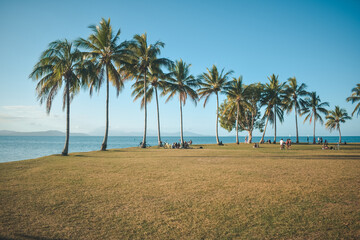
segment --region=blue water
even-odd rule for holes
[[[27,136],[0,136],[0,162],[5,162],[30,159],[55,154],[60,154],[64,145],[65,137],[61,137],[55,136],[51,137],[39,136],[35,137]],[[69,152],[82,152],[98,150],[100,149],[103,137],[97,136],[88,136],[82,137],[78,136],[74,136],[70,138]],[[118,148],[137,147],[142,140],[142,137],[133,137],[119,136],[121,137],[110,136],[108,140],[108,149]],[[212,137],[188,137],[183,140],[187,141],[192,140],[194,144],[213,144],[217,142],[213,135]],[[360,136],[343,136],[341,141],[352,142],[360,142]],[[179,137],[162,137],[162,141],[165,142],[171,143],[180,141]],[[220,140],[224,143],[235,143],[235,137],[220,137]],[[157,137],[147,137],[147,143],[152,146],[157,145]],[[327,140],[329,142],[337,142],[339,137],[333,137],[323,136],[323,140]],[[299,142],[307,142],[307,137],[299,137]],[[261,137],[253,137],[253,142],[258,142]],[[273,137],[265,137],[265,141],[269,140],[273,140]],[[280,136],[277,139],[278,142],[281,138],[286,139],[289,138]],[[244,142],[244,137],[240,137],[240,142]],[[294,143],[296,137],[290,137],[290,138]],[[312,137],[310,137],[308,141],[312,142]]]

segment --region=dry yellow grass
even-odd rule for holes
[[[147,149],[133,148],[112,150],[103,152],[75,153],[68,157],[52,156],[31,160],[0,164],[0,238],[7,239],[337,239],[341,238],[352,239],[360,239],[360,144],[351,144],[341,147],[340,151],[321,150],[318,145],[296,145],[290,150],[280,151],[277,145],[261,145],[261,149],[254,149],[248,145],[239,145],[229,144],[225,146],[204,145],[204,149],[197,149],[179,150],[151,148]]]

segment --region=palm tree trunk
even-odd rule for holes
[[[144,80],[144,131],[143,140],[141,146],[142,148],[146,148],[146,138],[147,122],[147,107],[146,90],[147,90],[146,85],[146,78],[147,72],[145,69]]]
[[[64,148],[62,152],[63,157],[64,156],[67,156],[68,154],[69,138],[70,126],[70,91],[69,89],[70,87],[69,81],[67,79],[66,86],[66,105],[67,109],[66,124],[66,136]]]
[[[269,118],[269,113],[268,115],[265,126],[264,131],[262,137],[260,141],[260,143],[263,143],[266,130]]]
[[[339,143],[341,143],[341,136],[340,125],[338,129],[339,129]]]
[[[276,114],[277,116],[276,111],[276,105],[274,105],[274,143],[276,143],[276,129],[277,131],[276,126]]]
[[[251,142],[252,144],[252,131],[248,131],[248,137],[249,135],[248,140],[249,145]]]
[[[102,145],[101,150],[101,151],[105,151],[107,148],[108,131],[109,127],[109,76],[108,69],[106,66],[106,78],[107,82],[106,95],[106,119],[105,134]]]
[[[299,143],[298,133],[298,129],[297,116],[297,108],[295,103],[295,115],[296,129],[296,143]]]
[[[161,147],[162,145],[160,131],[160,124],[159,109],[158,96],[157,91],[157,87],[155,87],[156,102],[157,106],[157,116],[158,132],[158,146]]]
[[[239,117],[239,105],[237,105],[237,109],[236,120],[236,144],[239,144],[238,131]]]
[[[217,103],[217,109],[216,116],[217,114],[216,123],[216,141],[219,146],[220,144],[218,134],[218,125],[219,109],[219,103],[218,94],[216,91]]]
[[[315,135],[315,125],[316,121],[315,120],[315,116],[314,118],[314,122],[313,135],[313,144],[316,144]]]
[[[254,114],[252,110],[251,112],[251,126],[249,128],[248,133],[249,137],[248,142],[249,144],[252,143],[252,134],[254,127]]]
[[[181,142],[181,146],[184,147],[183,132],[183,123],[182,108],[182,102],[181,95],[179,96],[180,108],[180,132]]]

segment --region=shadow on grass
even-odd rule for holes
[[[90,156],[79,154],[77,154],[72,156],[76,157],[87,158]]]
[[[360,155],[320,155],[310,156],[306,156],[302,155],[304,156],[291,156],[291,159],[296,159],[296,160],[300,159],[309,160],[360,160]],[[276,156],[271,156],[271,158],[279,158],[283,159],[285,158],[289,158],[289,156],[284,156],[278,155]]]
[[[63,238],[48,238],[36,236],[32,236],[24,234],[15,234],[15,235],[14,239],[13,237],[5,237],[1,235],[0,234],[0,239],[3,240],[10,240],[21,239],[38,240],[67,240]]]
[[[5,237],[1,235],[0,234],[0,239],[3,240],[13,240],[14,238]]]
[[[360,150],[359,146],[358,148],[356,147],[344,147],[340,146],[340,150]]]
[[[300,156],[278,155],[269,155],[271,156],[267,156],[267,158],[274,159],[290,159],[288,158],[295,160],[331,160],[360,160],[360,155],[325,155],[305,156],[304,155]],[[240,159],[244,157],[250,157],[248,156],[224,156],[218,155],[220,156],[206,155],[207,156],[199,155],[180,156],[174,155],[176,156],[167,156],[167,158],[188,158],[209,159],[207,158],[214,159]],[[251,156],[254,158],[262,158],[265,156]]]
[[[111,152],[126,152],[123,150],[117,149],[115,150],[111,150]],[[136,152],[134,151],[126,151],[129,152]]]

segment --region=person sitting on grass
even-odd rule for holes
[[[323,145],[322,146],[323,151],[324,150],[328,150],[329,149],[327,140],[326,139]]]

